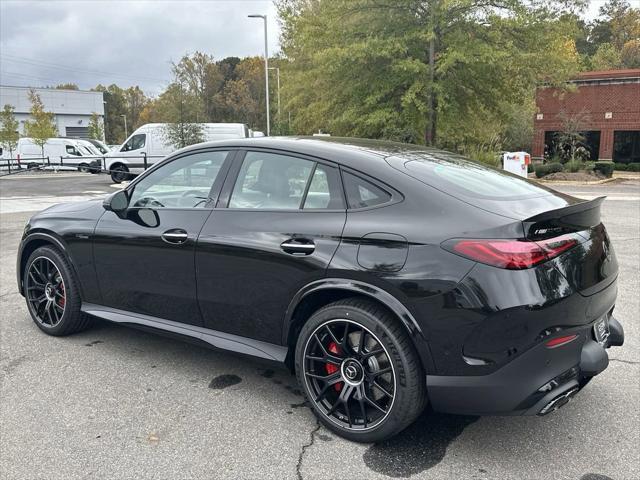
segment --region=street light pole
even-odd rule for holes
[[[268,69],[276,71],[277,81],[277,110],[278,122],[281,122],[281,113],[280,92],[280,71],[279,67],[271,67]]]
[[[128,136],[127,122],[126,115],[122,114],[124,115],[119,115],[124,119],[125,137],[125,141]]]
[[[264,34],[265,50],[264,54],[265,66],[265,83],[266,105],[266,135],[269,136],[270,134],[270,113],[269,104],[270,106],[269,97],[269,86],[268,69],[269,71],[268,62],[268,47],[267,24],[267,15],[260,15],[254,14],[252,15],[248,15],[249,18],[262,18],[264,22]]]
[[[107,130],[107,102],[103,100],[103,140],[106,144],[107,142],[106,138]]]

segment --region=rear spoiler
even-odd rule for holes
[[[600,209],[603,202],[606,197],[602,196],[589,201],[585,201],[568,206],[538,214],[523,221],[524,234],[526,238],[535,239],[556,236],[561,234],[585,230],[599,224],[601,220]]]

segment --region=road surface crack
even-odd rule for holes
[[[623,359],[610,358],[609,360],[614,362],[618,362],[632,365],[636,365],[640,364],[640,361],[623,360]]]
[[[317,424],[315,428],[311,431],[310,436],[310,441],[302,446],[296,467],[296,472],[298,480],[303,480],[303,478],[301,470],[304,457],[305,453],[306,453],[307,449],[314,445],[316,437],[316,433],[318,432],[322,425],[316,420]]]

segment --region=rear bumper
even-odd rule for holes
[[[623,345],[624,333],[622,326],[613,316],[609,318],[610,335],[604,347],[595,341],[592,332],[593,324],[564,330],[563,334],[577,334],[578,338],[570,343],[556,348],[547,348],[543,341],[491,374],[479,376],[446,376],[428,375],[426,380],[429,398],[434,410],[449,413],[473,415],[532,415],[549,413],[565,403],[572,397],[594,376],[605,370],[609,364],[606,348]]]

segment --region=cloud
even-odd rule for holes
[[[179,60],[185,53],[201,51],[211,54],[217,59],[232,56],[262,55],[264,47],[262,20],[246,18],[248,14],[268,14],[270,54],[277,52],[279,32],[275,8],[271,1],[264,0],[152,1],[143,0],[129,1],[79,0],[63,1],[19,1],[3,0],[0,5],[0,83],[7,85],[53,85],[65,82],[77,83],[82,88],[91,88],[97,84],[140,85],[146,93],[158,95],[171,79],[170,62]]]

